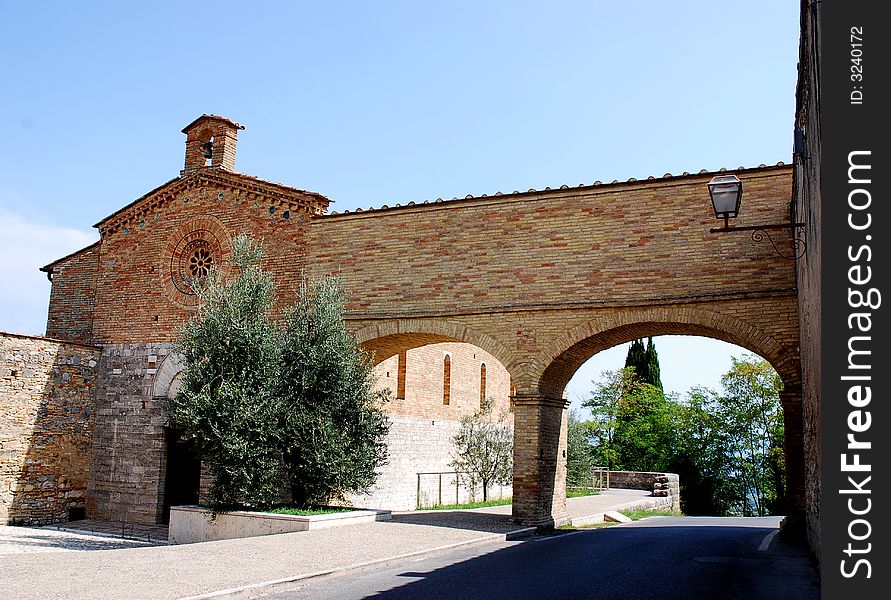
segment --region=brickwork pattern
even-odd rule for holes
[[[50,338],[88,344],[92,342],[92,330],[96,285],[96,278],[100,248],[97,243],[52,264],[52,284],[50,297],[46,335]]]
[[[154,206],[148,198],[142,205],[99,225],[103,235],[97,280],[93,335],[93,342],[106,344],[173,341],[178,329],[191,313],[188,307],[194,304],[194,297],[177,291],[171,283],[173,253],[190,232],[210,231],[219,239],[222,255],[214,257],[218,263],[224,262],[228,251],[228,240],[244,232],[263,243],[265,255],[261,266],[274,277],[279,286],[277,311],[295,300],[300,281],[305,231],[308,225],[308,210],[316,205],[299,197],[276,196],[262,187],[250,188],[241,176],[206,168],[191,174],[155,194],[159,198]]]
[[[821,267],[821,185],[820,172],[821,156],[819,110],[820,70],[817,13],[812,2],[803,1],[795,128],[804,132],[805,143],[802,154],[796,156],[795,166],[796,172],[793,200],[794,221],[805,223],[804,235],[807,242],[807,253],[796,263],[798,292],[802,382],[801,394],[802,446],[801,458],[804,465],[804,508],[806,533],[813,557],[819,562],[821,555],[821,531],[820,520],[822,496],[821,476],[822,446],[820,380],[821,358],[821,296],[822,290]]]
[[[422,313],[572,302],[639,303],[643,300],[744,292],[788,290],[793,286],[792,265],[775,257],[769,246],[753,244],[747,236],[708,233],[715,222],[705,185],[711,175],[553,191],[322,217],[313,220],[307,246],[311,275],[340,274],[351,297],[350,309],[357,312],[389,312],[389,307]],[[738,172],[745,185],[745,211],[737,226],[787,219],[792,176],[789,166]]]
[[[99,349],[91,346],[71,344],[42,338],[0,333],[0,524],[16,523],[41,524],[68,520],[71,512],[84,508],[88,480],[93,419],[93,393],[98,375]]]
[[[428,345],[406,351],[405,376],[405,398],[398,398],[396,394],[399,370],[399,355],[393,356],[375,366],[375,372],[378,377],[378,388],[392,391],[386,409],[390,415],[425,419],[458,421],[462,417],[474,414],[480,407],[480,365],[487,365],[486,386],[486,397],[493,401],[493,416],[506,415],[509,423],[513,421],[509,411],[510,375],[494,356],[470,344],[441,343]],[[450,404],[446,406],[442,401],[443,377],[443,360],[446,355],[451,356],[451,389]]]

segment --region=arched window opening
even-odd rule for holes
[[[482,363],[480,367],[480,408],[484,407],[486,402],[486,364]]]
[[[451,374],[451,360],[449,355],[445,355],[443,362],[443,405],[450,405]]]
[[[396,398],[400,400],[404,400],[406,395],[406,372],[407,352],[403,351],[398,356],[397,379],[397,387]]]

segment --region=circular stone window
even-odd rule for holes
[[[184,308],[194,308],[197,303],[194,287],[194,283],[208,276],[212,268],[222,266],[228,259],[230,241],[223,225],[211,217],[203,217],[181,226],[170,239],[165,250],[161,272],[162,286],[168,298],[175,304]]]
[[[206,277],[209,273],[211,268],[214,264],[213,251],[210,243],[203,239],[197,239],[186,246],[181,256],[179,271],[180,279],[185,282],[191,287],[191,282]]]

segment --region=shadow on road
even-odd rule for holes
[[[510,515],[495,514],[484,512],[453,510],[442,510],[444,511],[404,513],[392,516],[392,522],[399,523],[478,531],[489,533],[504,533],[518,529],[520,526],[514,523]]]
[[[396,571],[386,586],[377,581],[374,593],[360,596],[386,600],[417,598],[432,600],[439,598],[483,598],[487,599],[608,598],[612,600],[636,600],[653,597],[669,597],[690,599],[817,600],[820,594],[818,578],[805,549],[775,536],[767,546],[765,539],[776,527],[771,521],[737,519],[727,520],[680,518],[667,518],[602,529],[582,530],[568,534],[537,537],[480,555],[478,550],[468,558],[443,566],[444,559],[432,559],[428,562],[405,565],[405,571]],[[488,515],[478,517],[479,526],[484,526]]]

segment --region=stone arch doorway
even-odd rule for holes
[[[182,440],[182,431],[167,424],[163,429],[163,456],[160,471],[160,490],[162,494],[160,522],[165,524],[169,522],[170,506],[198,504],[200,495],[201,473],[201,462],[193,448]],[[157,371],[153,388],[153,397],[166,399],[175,397],[181,385],[185,362],[179,354],[171,353],[163,361]]]
[[[541,366],[528,390],[519,390],[515,402],[516,408],[514,497],[513,516],[516,521],[538,525],[551,525],[566,520],[565,480],[566,476],[566,433],[569,402],[564,397],[565,386],[581,365],[599,351],[639,338],[663,335],[694,335],[722,340],[752,351],[769,362],[782,378],[784,389],[780,396],[784,411],[787,498],[789,503],[789,521],[798,524],[804,509],[804,468],[802,443],[801,384],[797,349],[784,344],[754,324],[729,316],[691,306],[672,309],[670,315],[663,309],[622,310],[573,328],[540,353],[534,363]]]

